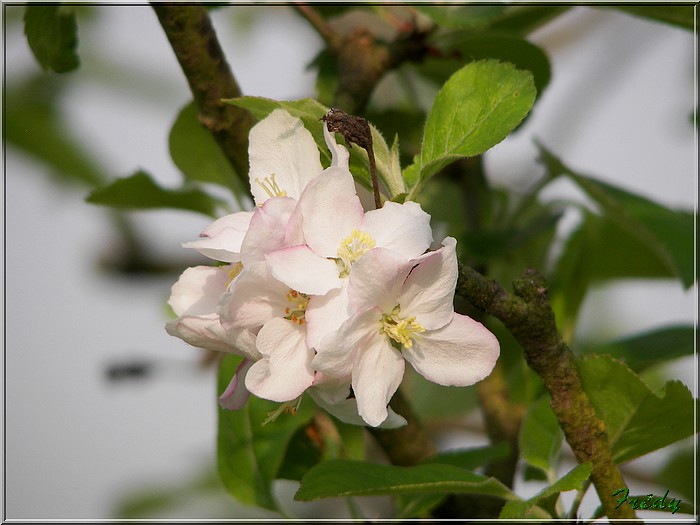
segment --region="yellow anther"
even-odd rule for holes
[[[238,262],[233,265],[232,266],[228,271],[229,278],[228,279],[226,284],[227,288],[235,278],[240,274],[243,269],[243,264],[240,262]]]
[[[286,294],[286,298],[290,305],[285,308],[285,318],[295,324],[304,325],[305,321],[305,314],[309,299],[307,295],[291,289]]]
[[[275,197],[287,197],[287,192],[280,187],[275,179],[275,175],[274,173],[267,177],[262,180],[258,178],[255,179],[256,183],[265,191],[270,198]]]
[[[380,333],[383,333],[404,347],[410,349],[413,345],[413,340],[419,337],[418,334],[424,332],[425,328],[416,321],[416,317],[412,316],[404,318],[400,316],[400,305],[394,307],[391,313],[383,315],[380,321]]]
[[[349,275],[351,265],[367,252],[376,246],[374,239],[367,233],[354,228],[350,235],[342,241],[337,251],[337,257],[336,262],[339,268],[340,277],[345,277]]]

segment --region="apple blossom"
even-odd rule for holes
[[[405,359],[419,373],[432,382],[448,386],[468,386],[481,380],[491,372],[499,355],[499,342],[482,324],[466,316],[454,313],[452,304],[457,274],[456,241],[448,236],[443,242],[443,247],[409,261],[388,249],[375,248],[355,263],[350,279],[349,305],[354,314],[336,330],[324,336],[311,366],[327,375],[339,378],[350,377],[360,416],[370,425],[377,426],[388,417],[387,404],[403,379]]]

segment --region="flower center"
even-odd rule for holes
[[[351,265],[361,257],[362,255],[376,246],[374,239],[367,233],[354,228],[350,235],[342,241],[338,249],[336,262],[339,268],[340,277],[348,277]]]
[[[304,325],[305,323],[305,314],[309,299],[307,295],[291,289],[286,293],[286,298],[289,304],[285,309],[285,319],[290,320],[293,324]]]
[[[380,333],[384,333],[394,341],[406,348],[412,348],[413,343],[413,339],[418,338],[418,334],[424,332],[425,328],[417,322],[415,316],[405,317],[401,317],[400,312],[400,305],[396,305],[391,313],[383,315],[380,320]]]
[[[276,175],[274,173],[269,176],[263,179],[257,178],[255,180],[258,185],[265,191],[270,198],[277,197],[287,197],[287,192],[280,188],[275,178]]]
[[[230,285],[235,278],[240,274],[243,269],[243,265],[241,262],[237,262],[232,265],[228,271],[229,277],[226,284],[226,289]]]

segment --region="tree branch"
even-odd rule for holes
[[[199,110],[199,120],[212,134],[246,188],[248,184],[248,133],[254,122],[254,118],[247,110],[223,103],[222,99],[241,97],[241,91],[227,63],[206,9],[202,5],[153,3],[152,6],[168,39],[190,87],[191,92]]]
[[[541,378],[551,397],[551,405],[578,462],[582,463],[590,461],[592,465],[591,478],[606,514],[610,519],[637,518],[634,511],[629,505],[615,508],[616,500],[612,495],[614,491],[626,485],[613,459],[604,422],[597,416],[583,388],[573,355],[557,330],[553,312],[547,300],[547,292],[542,277],[532,270],[526,271],[523,277],[514,283],[514,295],[510,294],[496,282],[465,266],[460,266],[456,292],[468,300],[476,307],[500,319],[513,334],[524,350],[527,363]]]

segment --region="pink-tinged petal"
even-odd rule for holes
[[[317,178],[307,186],[299,200],[299,205],[303,218],[303,231],[306,242],[312,250],[322,257],[337,257],[338,248],[343,240],[347,238],[355,228],[360,226],[364,212],[355,191],[354,181],[349,171],[338,167],[333,167],[326,170],[322,176]]]
[[[333,289],[338,288],[342,285],[337,264],[333,260],[327,259],[316,254],[307,245],[298,245],[273,252],[267,255],[266,259],[271,267],[274,277],[288,286],[302,293],[317,295],[324,294]]]
[[[259,354],[255,346],[255,337],[251,332],[240,330],[226,330],[222,327],[216,314],[210,314],[210,316],[182,316],[175,320],[168,322],[165,326],[167,333],[182,340],[195,347],[209,350],[235,354],[254,359],[258,358]]]
[[[287,228],[290,217],[296,206],[296,200],[289,198],[278,197],[269,199],[260,207],[254,213],[247,232],[241,246],[241,261],[244,266],[250,266],[264,260],[266,254],[285,247]]]
[[[350,424],[364,426],[366,423],[359,414],[356,399],[350,398],[332,402],[325,397],[316,387],[312,387],[307,391],[318,405],[332,415],[341,421]],[[377,427],[385,429],[397,428],[406,425],[407,421],[402,417],[389,408],[387,418]]]
[[[286,297],[289,287],[274,278],[267,262],[262,262],[244,269],[233,281],[228,292],[223,295],[219,304],[218,312],[223,326],[227,329],[236,328],[242,328],[253,330],[260,327],[274,317],[283,317],[287,302]]]
[[[354,315],[342,324],[338,330],[329,333],[322,339],[312,363],[314,369],[334,378],[349,379],[352,373],[353,367],[358,355],[366,346],[365,340],[375,334],[379,334],[379,323],[382,313],[378,308],[372,308]]]
[[[279,402],[289,401],[298,397],[312,384],[314,376],[310,363],[314,354],[313,350],[308,349],[305,342],[305,331],[303,327],[281,318],[276,318],[265,324],[257,335],[257,346],[263,357],[252,366],[246,376],[246,387],[254,394],[259,397]]]
[[[388,339],[377,332],[365,341],[366,346],[361,351],[352,373],[352,386],[357,402],[358,412],[365,422],[371,426],[376,427],[388,418],[388,403],[402,381],[405,366],[403,356],[390,343]]]
[[[332,156],[332,161],[331,166],[349,169],[349,151],[344,146],[337,143],[334,133],[329,131],[324,123],[322,127],[325,141]]]
[[[350,272],[348,289],[349,305],[352,312],[360,311],[374,306],[378,307],[384,312],[390,312],[398,303],[398,298],[404,281],[412,266],[410,260],[390,250],[382,248],[375,248],[367,252],[354,263]]]
[[[286,196],[298,199],[306,185],[323,171],[319,158],[319,151],[311,134],[304,126],[301,120],[280,109],[276,109],[252,128],[249,137],[249,156],[250,168],[249,172],[251,191],[257,205],[261,204],[280,191]]]
[[[456,242],[455,238],[448,237],[443,242],[443,247],[438,250],[424,255],[417,259],[418,263],[407,277],[399,299],[401,310],[403,316],[416,316],[416,321],[427,330],[433,330],[441,327],[450,322],[454,311],[453,302],[458,270],[455,250]]]
[[[178,280],[171,288],[171,295],[168,301],[176,315],[204,315],[216,312],[218,300],[226,290],[230,276],[229,272],[230,266],[221,267],[197,266],[188,268],[182,273]]]
[[[225,409],[230,410],[237,410],[242,408],[250,397],[250,393],[245,386],[245,378],[248,371],[254,362],[244,359],[238,367],[236,372],[225,390],[218,399],[220,406]]]
[[[499,356],[500,348],[497,338],[480,323],[466,316],[455,313],[451,322],[438,330],[423,332],[422,337],[415,340],[411,349],[403,348],[404,356],[418,372],[431,382],[447,386],[466,386],[471,385],[483,379],[491,373]]]
[[[350,316],[348,309],[348,280],[343,278],[341,287],[330,291],[324,295],[318,295],[310,297],[305,316],[307,333],[306,337],[307,345],[311,348],[318,348],[323,337],[330,332],[337,330]]]
[[[236,262],[240,261],[241,246],[254,212],[238,212],[219,218],[202,231],[200,240],[181,244],[183,247],[194,249],[206,256],[215,260],[226,262]]]
[[[428,249],[433,239],[430,224],[430,215],[423,211],[418,203],[409,201],[402,204],[386,201],[381,209],[369,211],[365,214],[361,229],[371,235],[375,241],[377,247],[382,247],[393,250],[410,259],[420,256]]]

